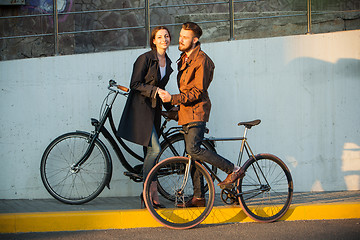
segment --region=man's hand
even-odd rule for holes
[[[166,102],[170,102],[171,100],[171,94],[165,90],[159,89],[158,92],[159,96],[164,103]]]

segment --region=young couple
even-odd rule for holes
[[[117,135],[127,140],[147,147],[146,155],[144,160],[143,173],[144,182],[151,169],[155,164],[156,158],[160,151],[159,134],[162,104],[168,110],[175,106],[179,106],[178,117],[178,124],[183,126],[186,149],[187,153],[194,159],[210,163],[228,174],[227,178],[217,185],[229,185],[245,175],[242,168],[236,166],[228,160],[211,151],[200,147],[204,135],[206,123],[209,119],[211,104],[207,91],[212,79],[215,66],[211,59],[201,50],[199,40],[202,34],[201,28],[195,23],[187,22],[182,25],[179,38],[179,49],[182,53],[177,63],[178,67],[177,82],[180,93],[171,95],[165,88],[173,71],[170,60],[166,53],[171,41],[170,31],[164,26],[155,27],[152,31],[150,39],[150,45],[152,50],[139,56],[134,65],[130,86],[131,90],[121,118]],[[192,178],[194,189],[194,196],[185,205],[189,207],[195,206],[200,207],[205,205],[204,193],[202,192],[200,176],[195,172]],[[152,182],[150,189],[154,207],[162,208],[157,191],[157,182]]]

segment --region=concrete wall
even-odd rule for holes
[[[214,79],[210,91],[213,106],[209,124],[210,135],[220,137],[242,135],[243,128],[237,127],[237,122],[260,118],[262,123],[249,131],[249,140],[255,152],[271,152],[283,159],[292,171],[296,191],[360,190],[360,184],[360,30],[325,34],[282,37],[203,44],[202,48],[212,57],[216,66]],[[52,139],[65,132],[77,130],[91,131],[90,117],[98,117],[101,102],[107,91],[106,87],[108,79],[116,79],[120,84],[128,85],[134,60],[146,49],[131,50],[0,62],[0,162],[1,166],[0,183],[0,199],[14,199],[51,198],[41,183],[39,169],[40,161],[43,151]],[[139,195],[142,185],[131,181],[121,173],[125,170],[113,154],[114,172],[110,190],[105,189],[100,196],[118,196]],[[217,148],[220,153],[235,162],[237,157],[239,143],[218,143]],[[118,123],[125,99],[120,97],[117,102],[115,118]],[[179,52],[176,47],[171,47],[169,52],[174,68]],[[168,88],[169,92],[177,92],[175,81],[177,74],[173,74]]]
[[[57,38],[57,51],[62,55],[66,55],[121,50],[146,46],[147,36],[143,25],[146,21],[144,8],[145,0],[88,0],[84,1],[74,0],[57,0],[59,34]],[[234,2],[234,11],[235,17],[233,37],[237,40],[241,39],[264,38],[304,34],[308,31],[307,10],[307,0],[260,0],[262,1]],[[227,41],[230,37],[229,4],[194,5],[185,7],[173,7],[177,5],[189,4],[188,0],[149,0],[150,10],[150,21],[152,26],[167,24],[174,36],[179,34],[180,26],[173,25],[191,21],[199,23],[204,30],[201,42],[210,42]],[[0,7],[0,16],[21,16],[41,14],[49,14],[49,16],[0,19],[0,38],[4,36],[9,37],[47,33],[52,33],[54,25],[53,10],[53,0],[26,0],[26,5],[15,7]],[[311,33],[321,33],[360,29],[360,0],[317,0],[312,2]],[[9,60],[50,56],[54,55],[55,38],[51,36],[34,36],[33,37],[6,39],[0,40],[0,61]],[[113,29],[109,31],[84,32],[71,33],[75,31],[90,31],[102,29]],[[214,1],[194,0],[190,3],[214,3]],[[109,11],[94,13],[86,13],[86,11],[95,11],[100,9]],[[125,11],[111,11],[111,9],[122,9]],[[320,11],[327,14],[315,14]],[[127,30],[126,27],[136,27]]]

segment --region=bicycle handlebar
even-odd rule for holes
[[[119,85],[116,86],[116,87],[121,90],[125,92],[129,92],[129,89],[123,86]]]
[[[129,88],[119,85],[117,85],[116,81],[115,81],[111,79],[110,81],[109,79],[109,84],[108,89],[111,90],[112,90],[111,87],[115,87],[120,90],[127,93],[129,92]]]

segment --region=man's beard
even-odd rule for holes
[[[193,45],[193,43],[188,46],[187,47],[183,46],[182,47],[185,47],[181,49],[181,48],[180,44],[178,48],[178,49],[183,52],[186,52],[192,49]]]

